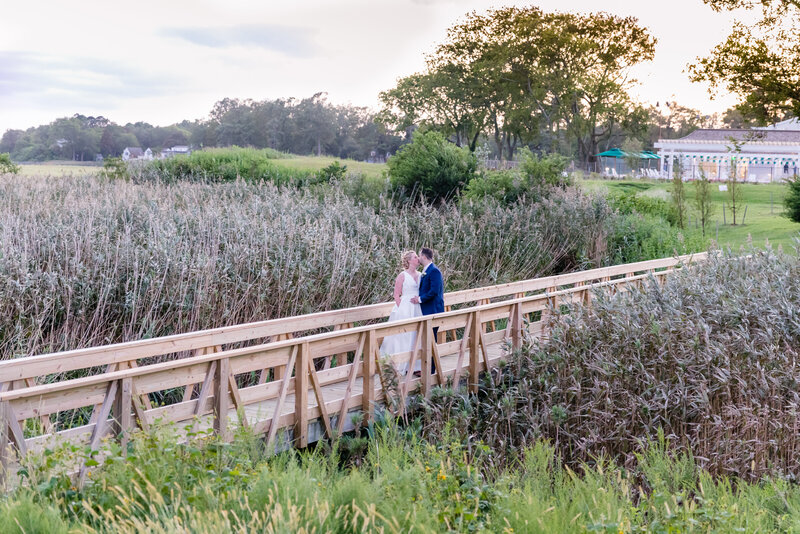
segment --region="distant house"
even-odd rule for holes
[[[147,160],[152,160],[154,159],[152,150],[148,147],[144,152],[142,156],[142,159]]]
[[[161,151],[161,159],[171,157],[177,155],[187,155],[192,153],[189,147],[184,145],[178,145],[170,148],[166,148]]]
[[[122,160],[125,161],[133,160],[141,158],[144,156],[144,151],[139,147],[126,147],[122,153]]]

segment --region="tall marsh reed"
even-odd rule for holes
[[[396,205],[387,200],[380,208],[359,204],[334,185],[301,190],[277,187],[270,183],[135,183],[90,177],[32,178],[0,177],[0,359],[71,349],[378,302],[389,301],[402,250],[433,246],[450,290],[534,277],[606,262],[608,229],[614,216],[604,198],[567,190],[539,204],[504,207],[484,204]]]

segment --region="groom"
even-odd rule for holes
[[[420,251],[419,255],[420,263],[424,266],[419,284],[419,297],[412,297],[411,302],[420,304],[423,315],[429,315],[444,312],[443,287],[443,279],[440,271],[433,262],[433,251],[429,248],[423,247]],[[438,331],[438,327],[434,327],[433,332],[434,340],[436,340]],[[435,365],[432,359],[431,364],[431,372],[435,374]]]

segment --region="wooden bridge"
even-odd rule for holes
[[[649,276],[661,281],[677,268],[707,259],[703,254],[628,264],[449,293],[445,295],[446,312],[393,323],[385,322],[393,302],[319,313],[118,344],[10,360],[0,362],[0,449],[3,474],[13,478],[22,455],[66,443],[98,451],[104,439],[118,439],[124,446],[135,427],[147,430],[159,421],[173,423],[180,440],[207,429],[230,441],[237,425],[243,425],[280,447],[303,447],[323,437],[334,437],[353,428],[353,416],[359,414],[367,421],[388,405],[403,411],[409,394],[428,395],[434,385],[467,383],[469,389],[476,392],[478,375],[496,366],[508,347],[519,347],[525,335],[546,336],[547,315],[553,306],[580,301],[589,304],[595,291],[618,291],[636,288]],[[383,337],[404,332],[417,332],[417,344],[414,351],[390,357],[395,364],[420,361],[423,370],[435,362],[436,374],[396,376],[378,352]],[[85,457],[72,467],[81,483],[88,469]],[[438,327],[438,340],[433,337],[433,327]]]

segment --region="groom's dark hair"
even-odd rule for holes
[[[433,258],[434,254],[431,248],[423,247],[420,251],[421,255],[423,255],[427,257],[430,261],[433,261]]]

